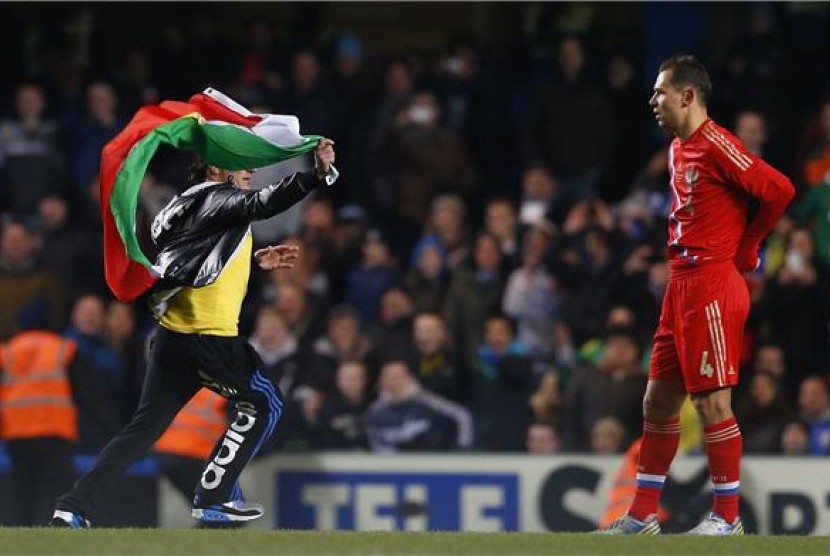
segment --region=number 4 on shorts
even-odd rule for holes
[[[707,363],[708,355],[708,351],[703,351],[701,361],[700,367],[699,371],[700,375],[710,378],[714,375],[714,370],[711,365]]]

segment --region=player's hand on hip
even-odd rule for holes
[[[758,269],[760,265],[760,259],[758,254],[759,248],[757,245],[748,245],[750,246],[741,245],[739,248],[735,258],[735,265],[740,272],[750,272]]]
[[[328,138],[322,138],[319,143],[318,146],[314,152],[315,160],[315,169],[317,177],[322,180],[328,173],[335,160],[334,141]]]
[[[270,246],[257,250],[254,255],[259,267],[265,270],[280,269],[290,269],[295,267],[299,257],[300,247],[297,245],[278,245],[274,246]]]

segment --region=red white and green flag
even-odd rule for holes
[[[290,159],[311,151],[318,145],[321,136],[300,134],[298,118],[289,115],[254,114],[217,90],[209,88],[193,96],[186,102],[168,101],[142,107],[123,130],[103,148],[100,172],[101,215],[103,220],[105,272],[108,285],[118,299],[129,302],[143,293],[158,280],[150,271],[152,264],[141,250],[136,232],[136,215],[141,181],[153,156],[161,144],[198,152],[206,163],[230,170],[252,169]]]

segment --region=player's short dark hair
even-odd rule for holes
[[[663,61],[659,68],[659,72],[671,70],[672,74],[672,83],[676,86],[688,86],[694,88],[698,93],[701,105],[707,106],[712,93],[712,85],[708,72],[701,62],[694,55],[680,54],[669,58]]]

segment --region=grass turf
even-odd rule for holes
[[[149,529],[95,529],[84,531],[60,530],[44,528],[0,528],[0,555],[128,555],[227,555],[231,554],[256,555],[394,555],[540,555],[595,554],[634,555],[665,554],[676,556],[688,554],[725,555],[830,555],[830,537],[792,537],[752,536],[721,538],[707,538],[666,535],[655,537],[615,537],[585,534],[506,533],[502,534],[456,533],[379,533],[345,532],[161,530]]]

